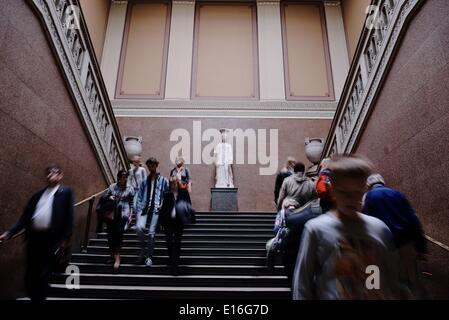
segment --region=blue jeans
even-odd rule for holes
[[[152,215],[150,215],[151,219],[148,235],[147,256],[148,258],[152,258],[154,250],[154,244],[156,229],[159,217],[159,212],[156,212]],[[149,214],[142,216],[141,213],[137,215],[136,227],[136,231],[140,242],[141,250],[141,256],[145,255],[145,229],[147,221]]]

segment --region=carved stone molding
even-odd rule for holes
[[[332,1],[328,0],[330,1],[324,1],[324,6],[335,7],[340,7],[341,5],[341,1],[337,0],[339,1],[335,0],[337,1]]]
[[[185,1],[179,0],[176,0],[172,1],[172,4],[175,5],[188,5],[192,6],[195,5],[195,1],[194,0],[190,1],[183,0]]]
[[[361,135],[368,116],[375,104],[375,100],[383,81],[387,74],[402,35],[406,32],[407,22],[413,15],[417,8],[425,0],[381,0],[376,3],[379,9],[379,23],[376,28],[369,29],[365,26],[362,36],[363,45],[358,48],[355,58],[358,63],[353,64],[348,76],[348,80],[340,99],[331,129],[328,136],[322,157],[328,157],[335,153],[349,153],[353,151],[356,144]]]
[[[77,0],[29,0],[30,5],[34,7],[39,15],[49,36],[50,44],[53,48],[66,80],[69,90],[73,97],[76,106],[105,176],[109,183],[115,182],[116,173],[119,169],[128,167],[123,144],[106,92],[95,58],[93,48],[91,48],[87,33],[87,29],[82,18],[78,19],[73,26],[68,24],[67,15],[73,15],[73,8],[80,6]]]
[[[164,116],[171,117],[176,115],[188,117],[237,117],[270,118],[282,118],[309,119],[313,118],[326,119],[332,119],[336,110],[337,102],[299,101],[200,101],[162,100],[164,101],[134,100],[117,99],[112,101],[115,115],[120,117],[131,116],[158,117]]]

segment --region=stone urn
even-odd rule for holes
[[[137,155],[141,155],[142,151],[142,137],[125,136],[124,139],[124,144],[127,155],[129,160],[131,161],[133,157]]]
[[[306,156],[309,161],[314,164],[318,164],[320,160],[324,147],[324,139],[322,138],[306,138],[305,141],[305,150]]]

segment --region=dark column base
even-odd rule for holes
[[[238,188],[211,188],[211,211],[238,211],[237,200],[237,192]]]

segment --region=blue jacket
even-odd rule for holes
[[[426,244],[422,227],[414,210],[407,199],[404,194],[391,188],[386,187],[381,184],[375,184],[372,188],[366,195],[364,204],[363,213],[377,218],[381,220],[388,226],[392,233],[396,244],[398,247],[410,242],[413,242],[417,251],[423,253],[427,251]]]
[[[168,191],[169,188],[168,179],[162,176],[158,173],[156,176],[156,187],[154,191],[154,208],[150,215],[154,214],[154,213],[158,214],[159,209],[162,204],[164,197],[164,193]],[[150,183],[148,176],[141,185],[140,189],[139,189],[136,207],[137,214],[139,214],[145,209],[149,210],[148,197],[148,187]]]

